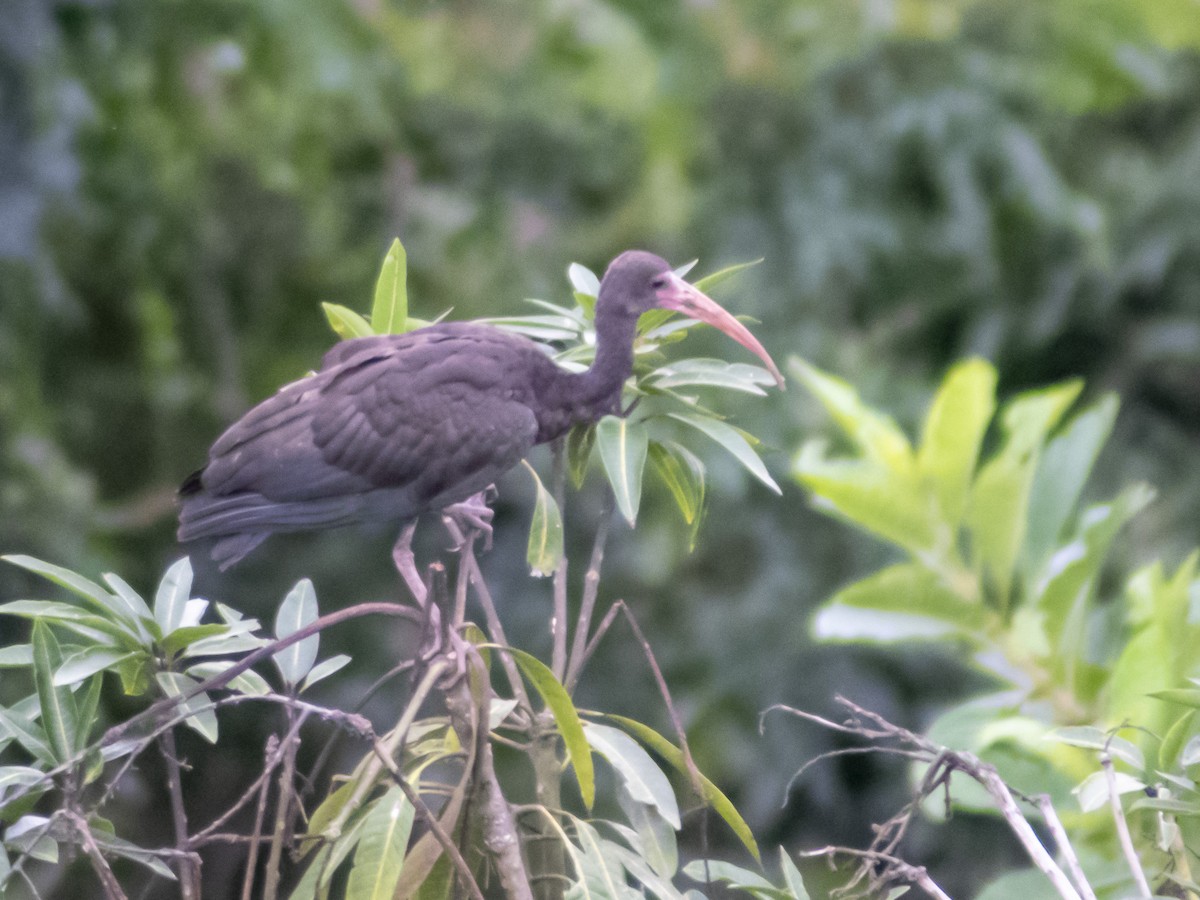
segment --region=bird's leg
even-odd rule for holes
[[[418,520],[414,520],[405,525],[393,549],[393,561],[400,575],[420,606],[425,607],[428,592],[417,567],[412,547],[412,542]]]
[[[465,535],[472,531],[484,537],[484,550],[491,550],[493,529],[491,523],[495,513],[488,505],[488,501],[496,496],[496,487],[492,485],[464,501],[445,507],[442,512],[445,518],[456,523]]]

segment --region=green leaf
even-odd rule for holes
[[[1097,457],[1111,432],[1119,407],[1119,400],[1114,394],[1108,394],[1072,419],[1057,436],[1048,442],[1040,456],[1030,496],[1029,521],[1023,551],[1027,571],[1031,574],[1038,572],[1057,545],[1067,519],[1074,510]]]
[[[340,338],[344,340],[370,336],[375,334],[371,326],[363,316],[351,309],[342,305],[322,301],[321,306],[331,327]]]
[[[63,763],[74,755],[79,725],[77,720],[78,712],[73,694],[68,687],[55,687],[53,681],[54,672],[62,665],[62,657],[58,642],[48,626],[42,620],[34,620],[32,632],[32,642],[34,657],[34,675],[42,721],[48,743],[56,762]]]
[[[683,871],[689,878],[704,883],[728,882],[732,887],[753,891],[757,897],[762,890],[778,896],[782,894],[763,876],[745,868],[723,861],[711,859],[707,860],[694,860],[686,865]]]
[[[125,608],[124,604],[99,585],[70,570],[24,555],[7,555],[0,558],[40,575],[70,591],[88,602],[104,617],[126,622]]]
[[[587,721],[583,727],[589,743],[594,751],[600,753],[620,776],[631,798],[639,802],[655,807],[667,822],[677,831],[682,827],[679,810],[673,790],[665,775],[646,751],[623,731],[613,727]]]
[[[27,751],[39,761],[51,766],[60,762],[55,757],[43,728],[16,708],[0,708],[0,739],[14,739]]]
[[[590,810],[595,800],[594,771],[590,747],[577,711],[568,693],[549,668],[534,656],[518,649],[496,647],[501,651],[510,653],[524,675],[536,689],[554,718],[569,759],[575,770],[580,792],[586,807]]]
[[[1189,710],[1178,717],[1168,730],[1160,746],[1158,756],[1158,769],[1172,769],[1178,760],[1184,768],[1191,763],[1179,760],[1183,750],[1193,732],[1193,728],[1197,718],[1197,711]]]
[[[408,310],[406,286],[406,253],[398,237],[393,242],[386,255],[375,287],[371,318],[371,329],[377,334],[393,334],[406,332]]]
[[[744,432],[710,416],[689,412],[687,413],[669,413],[670,417],[697,429],[722,446],[745,468],[760,481],[778,495],[782,492],[752,447],[751,440]]]
[[[938,501],[942,519],[951,528],[956,528],[964,513],[984,434],[995,410],[996,371],[990,363],[980,359],[969,359],[955,365],[946,376],[933,401],[925,420],[921,443],[917,456],[917,467],[922,479],[930,484]]]
[[[93,826],[91,830],[93,838],[98,846],[109,854],[131,860],[147,867],[157,875],[168,880],[175,881],[176,877],[169,867],[152,851],[139,847],[112,834]]]
[[[672,441],[652,440],[649,445],[649,456],[656,472],[673,497],[686,523],[691,526],[689,534],[689,547],[693,548],[703,516],[706,487],[706,472],[702,461],[688,449]]]
[[[656,806],[633,798],[630,794],[627,784],[621,784],[617,792],[618,803],[636,834],[642,855],[653,871],[661,877],[670,879],[678,869],[678,848],[676,838],[677,827],[666,819]],[[633,741],[625,735],[626,740]]]
[[[0,647],[0,668],[33,666],[33,653],[31,644],[21,644]]]
[[[285,638],[313,622],[318,616],[316,595],[311,581],[306,578],[297,583],[285,598],[278,611],[275,622],[275,636],[279,639]],[[276,653],[273,658],[285,682],[290,686],[298,684],[309,672],[317,657],[319,646],[319,634],[313,634]]]
[[[799,358],[793,356],[790,367],[810,391],[822,404],[837,424],[865,456],[895,473],[907,476],[914,475],[916,464],[910,442],[891,417],[873,409],[862,402],[856,390],[846,381],[821,371]]]
[[[18,600],[0,605],[0,614],[14,615],[31,619],[42,619],[83,634],[100,643],[124,643],[132,649],[140,645],[124,626],[107,618],[91,613],[80,607],[70,603],[54,601]]]
[[[188,557],[183,557],[171,565],[164,575],[157,589],[154,604],[154,617],[164,635],[168,635],[183,623],[190,594],[193,578],[192,568]]]
[[[227,688],[232,691],[253,696],[265,696],[272,693],[271,687],[264,678],[252,669],[248,669],[236,676],[227,683]],[[237,663],[232,660],[219,660],[192,665],[186,670],[186,674],[202,682],[219,675]]]
[[[305,691],[320,681],[334,674],[351,661],[352,657],[345,654],[338,654],[315,665],[306,676],[301,686],[301,692]]]
[[[575,425],[569,432],[567,438],[567,463],[569,476],[573,487],[577,490],[581,488],[584,482],[590,462],[592,449],[596,438],[596,429],[593,423]]]
[[[839,591],[818,612],[813,621],[813,633],[820,640],[866,640],[887,642],[917,638],[939,638],[953,636],[975,636],[982,632],[985,621],[984,609],[944,583],[937,574],[917,563],[903,563],[883,569]]]
[[[1054,739],[1069,745],[1108,753],[1112,758],[1120,760],[1139,772],[1145,770],[1145,761],[1142,753],[1136,745],[1121,737],[1092,726],[1070,726],[1054,730],[1051,735]]]
[[[575,292],[594,298],[598,297],[600,286],[600,280],[590,269],[578,263],[572,262],[568,268],[568,277]]]
[[[648,432],[642,423],[630,423],[628,419],[605,415],[596,426],[597,444],[603,465],[614,492],[618,508],[631,526],[635,525],[641,497],[643,472],[648,449]]]
[[[1108,804],[1111,793],[1107,775],[1101,771],[1092,773],[1073,791],[1076,795],[1083,812],[1090,812],[1103,808]],[[1113,773],[1113,781],[1118,795],[1144,790],[1146,786],[1141,780],[1119,771]]]
[[[186,716],[185,723],[210,743],[216,743],[218,735],[218,725],[215,711],[211,698],[204,691],[181,701],[178,705],[181,714]],[[155,677],[166,697],[180,698],[193,693],[200,683],[186,674],[174,672],[158,672]]]
[[[1200,709],[1200,689],[1168,689],[1150,693],[1149,696],[1169,703]]]
[[[721,359],[692,358],[663,364],[646,378],[646,384],[659,389],[671,389],[694,386],[708,386],[734,390],[760,396],[767,395],[761,386],[774,384],[774,379],[768,371],[762,367],[744,363],[731,363]]]
[[[926,558],[933,550],[938,538],[930,502],[920,491],[915,479],[900,476],[871,461],[825,459],[823,445],[818,441],[810,441],[803,446],[793,463],[793,475],[814,494],[813,505],[820,511],[836,516],[898,545],[919,558]]]
[[[748,825],[728,798],[702,773],[697,772],[705,800],[709,806],[723,818],[756,860],[761,862],[758,846]],[[670,764],[690,780],[691,776],[682,751],[653,729],[633,719],[613,714],[606,714],[605,718],[615,722],[661,756]]]
[[[780,847],[780,855],[781,869],[784,879],[784,884],[795,900],[809,900],[809,896],[800,871],[784,848]]]
[[[351,868],[346,895],[347,900],[391,900],[400,874],[414,819],[414,808],[398,785],[394,786],[368,807]]]
[[[177,628],[171,632],[162,640],[161,645],[163,651],[169,658],[173,658],[197,642],[229,633],[229,626],[219,623],[198,625],[187,625]]]
[[[702,292],[706,293],[722,282],[747,269],[762,263],[765,258],[759,258],[750,261],[734,264],[721,269],[694,282],[693,287]]]
[[[563,552],[563,526],[560,512],[553,496],[544,486],[534,469],[525,462],[526,467],[534,481],[536,490],[536,500],[528,538],[527,560],[532,576],[541,577],[553,575],[562,560]]]
[[[145,600],[126,582],[119,576],[114,573],[104,573],[103,578],[113,590],[113,596],[124,604],[128,611],[128,620],[135,627],[140,638],[147,646],[155,637],[160,637],[152,612]]]
[[[91,646],[66,657],[54,674],[53,683],[58,686],[75,684],[96,673],[116,667],[120,663],[139,655],[145,655],[140,651],[127,651],[122,649],[104,646]]]

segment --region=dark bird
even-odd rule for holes
[[[464,514],[484,529],[491,512],[475,497],[538,445],[553,440],[574,425],[619,412],[622,387],[631,373],[637,317],[654,307],[666,308],[711,324],[759,356],[782,387],[782,376],[762,345],[731,314],[675,274],[665,260],[647,252],[629,251],[614,259],[603,276],[595,309],[596,351],[592,367],[576,374],[557,366],[534,341],[479,323],[440,323],[404,334],[372,336],[343,341],[325,354],[320,372],[288,385],[237,420],[210,448],[207,465],[182,484],[179,541],[216,537],[212,555],[224,571],[273,533],[323,529],[366,520],[407,522],[393,556],[409,586],[421,586],[409,547],[417,515],[434,510]]]

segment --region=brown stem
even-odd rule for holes
[[[615,502],[613,494],[610,490],[605,492],[604,506],[594,540],[589,566],[585,575],[579,614],[576,621],[573,643],[564,683],[569,692],[573,691],[589,653],[589,634],[599,588],[601,568]]]
[[[277,781],[276,816],[266,869],[263,896],[264,900],[276,900],[281,873],[280,869],[284,845],[288,842],[295,811],[295,796],[293,788],[298,740],[285,740],[283,747],[283,758]],[[289,732],[293,731],[292,727],[298,718],[302,721],[306,716],[302,713],[297,717],[294,707],[288,705],[287,710]]]
[[[160,747],[166,764],[168,789],[177,850],[187,851],[189,834],[186,812],[184,807],[181,777],[181,770],[173,729],[167,729],[160,735]],[[199,870],[190,856],[180,856],[177,861],[177,870],[180,883],[181,897],[185,900],[199,900]]]
[[[268,740],[266,756],[268,763],[262,775],[256,782],[258,797],[248,850],[245,875],[243,881],[241,900],[251,900],[257,866],[258,853],[261,843],[270,786],[270,775],[276,767],[280,750],[277,737],[273,733]]]
[[[567,662],[568,598],[568,559],[565,551],[560,557],[553,577],[553,612],[551,622],[552,640],[552,670],[559,681],[564,683]],[[564,516],[566,480],[565,440],[560,438],[553,442],[553,492],[560,516]]]

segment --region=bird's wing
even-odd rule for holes
[[[427,340],[407,342],[381,357],[369,352],[348,354],[328,386],[322,390],[321,401],[312,421],[313,442],[325,463],[378,487],[408,487],[416,504],[432,507],[462,499],[482,489],[518,462],[534,446],[538,425],[528,397],[527,354],[539,351],[488,329],[457,329],[432,333]]]

